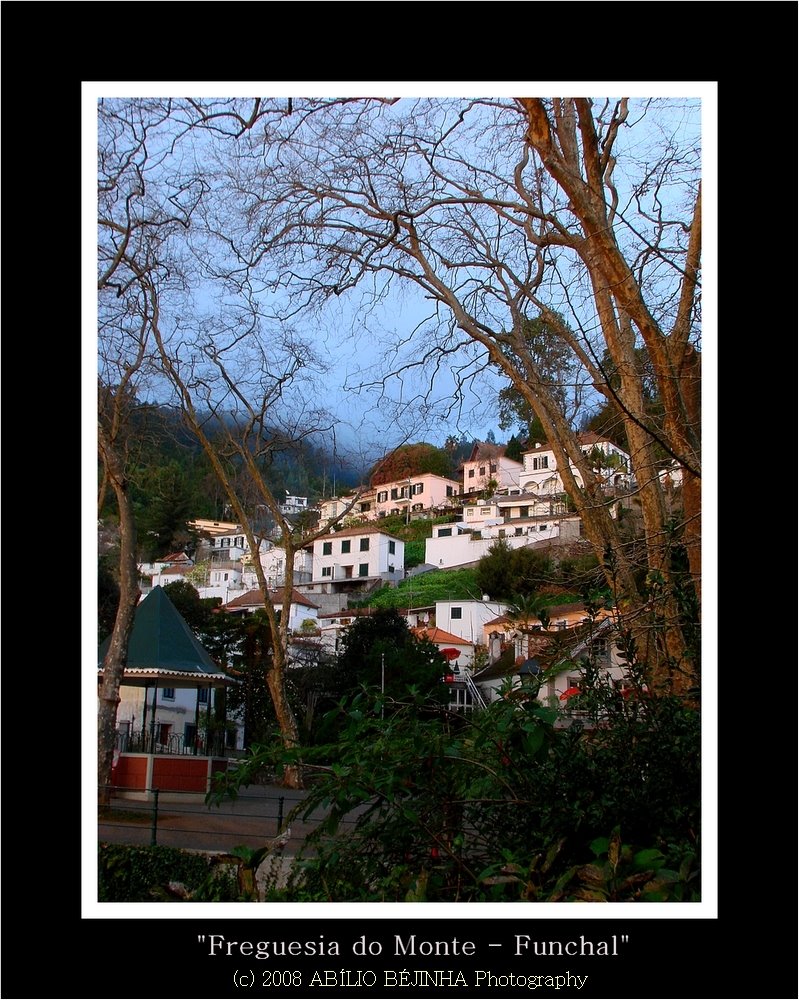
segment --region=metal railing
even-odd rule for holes
[[[143,753],[188,756],[228,756],[235,755],[235,749],[226,745],[226,733],[222,731],[214,732],[207,736],[202,730],[192,739],[187,740],[185,734],[177,733],[161,734],[158,723],[154,728],[134,731],[116,731],[115,748],[122,753]]]

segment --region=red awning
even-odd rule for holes
[[[571,687],[566,690],[560,695],[560,700],[565,700],[577,695],[581,694],[581,690],[577,687]]]
[[[461,651],[452,647],[440,649],[440,653],[448,660],[452,660],[456,659],[461,655]]]

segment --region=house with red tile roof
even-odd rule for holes
[[[289,593],[289,615],[288,628],[293,632],[300,631],[303,623],[309,620],[317,621],[319,607],[313,601],[293,587]],[[224,611],[236,614],[250,614],[266,608],[260,589],[252,589],[240,595],[223,606]],[[269,597],[275,611],[282,611],[285,595],[285,588],[280,588],[269,591]]]

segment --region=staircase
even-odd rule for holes
[[[474,706],[484,710],[487,708],[487,703],[481,691],[472,678],[471,674],[467,673],[465,676],[465,684],[467,689],[471,694]]]

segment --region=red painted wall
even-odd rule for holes
[[[120,755],[116,766],[112,771],[112,784],[118,787],[143,790],[145,787],[147,767],[147,758],[143,756],[130,757],[125,755]]]

